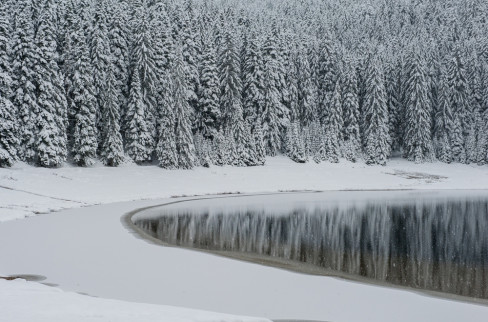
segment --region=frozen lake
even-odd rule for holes
[[[484,322],[488,313],[487,301],[483,299],[452,297],[442,293],[427,293],[418,289],[395,287],[390,283],[350,275],[298,261],[249,252],[247,258],[241,251],[215,250],[203,252],[194,245],[190,247],[161,247],[164,242],[151,238],[141,238],[136,226],[127,224],[131,214],[134,221],[186,213],[192,218],[208,214],[208,219],[221,213],[231,214],[246,211],[257,213],[273,208],[275,212],[263,214],[269,221],[292,216],[289,209],[326,209],[321,204],[333,205],[340,214],[351,208],[361,209],[375,200],[386,200],[392,204],[430,201],[483,200],[488,198],[487,191],[409,191],[379,192],[335,192],[246,196],[213,196],[203,200],[194,200],[202,197],[152,200],[110,204],[62,211],[0,224],[0,271],[3,276],[26,274],[45,276],[44,284],[58,285],[61,289],[101,297],[143,303],[160,304],[242,315],[291,320],[346,321],[457,322],[469,316],[471,322]],[[347,279],[324,276],[323,269],[327,274],[343,276]],[[352,245],[342,246],[346,250],[353,250]],[[213,253],[224,254],[235,258],[217,256]],[[339,220],[339,216],[330,213],[332,219]],[[311,274],[303,274],[304,266]]]
[[[149,209],[138,214],[133,219],[135,224],[148,234],[166,244],[209,251],[223,255],[306,273],[337,276],[363,281],[411,288],[473,298],[488,299],[488,198],[482,194],[451,191],[443,192],[397,192],[343,192],[257,196],[193,201]]]

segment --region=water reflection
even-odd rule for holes
[[[429,200],[395,203],[378,200],[347,206],[317,204],[312,207],[293,206],[289,209],[271,213],[265,209],[249,209],[243,208],[220,211],[179,209],[151,219],[138,218],[134,223],[153,236],[169,244],[212,250],[240,252],[270,256],[311,264],[323,269],[332,270],[394,284],[479,298],[488,298],[487,280],[488,276],[488,200],[483,198],[460,200]]]

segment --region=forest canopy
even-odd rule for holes
[[[338,162],[342,159],[384,165],[393,154],[418,163],[432,161],[486,164],[488,160],[488,3],[483,0],[366,0],[246,0],[3,0],[0,4],[0,166],[7,167],[19,160],[43,167],[57,167],[68,161],[80,166],[90,166],[98,159],[108,166],[118,166],[128,158],[139,164],[154,163],[169,169],[216,165],[254,166],[264,164],[266,156],[285,154],[297,162]]]

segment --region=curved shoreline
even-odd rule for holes
[[[155,245],[174,248],[179,248],[209,254],[240,261],[257,264],[302,274],[308,275],[323,276],[342,279],[347,281],[407,291],[436,298],[480,305],[488,306],[488,299],[482,299],[463,296],[455,294],[409,287],[389,283],[342,272],[325,269],[309,264],[275,257],[271,257],[257,254],[226,251],[220,251],[173,245],[160,240],[149,235],[143,230],[133,223],[132,218],[137,214],[146,210],[164,207],[175,204],[202,200],[232,198],[287,194],[287,193],[300,194],[326,192],[324,191],[295,191],[293,192],[283,192],[256,194],[226,194],[180,200],[136,209],[124,214],[121,218],[121,222],[126,229],[138,238]],[[396,190],[352,190],[355,191],[398,191]],[[416,189],[405,189],[404,191],[416,191]],[[351,190],[336,190],[339,191],[347,192]]]

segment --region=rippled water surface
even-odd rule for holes
[[[481,192],[346,192],[272,195],[190,201],[144,211],[133,218],[134,223],[150,235],[168,244],[214,251],[226,251],[250,255],[256,255],[312,265],[319,270],[337,272],[392,284],[465,296],[488,299],[488,195]]]

